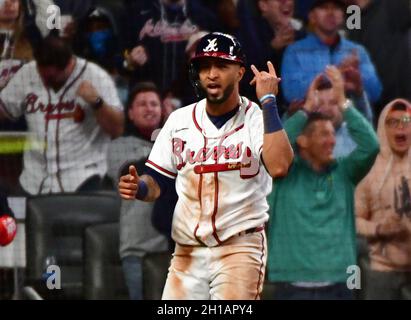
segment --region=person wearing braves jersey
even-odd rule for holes
[[[123,117],[122,106],[113,82],[109,75],[96,65],[73,55],[70,46],[62,39],[54,35],[48,35],[34,51],[35,61],[23,66],[0,93],[0,118],[15,119],[24,114],[28,125],[29,136],[24,153],[24,165],[20,180],[23,189],[30,194],[45,194],[61,192],[88,191],[98,189],[102,178],[107,170],[106,154],[110,138],[121,135],[123,128]]]
[[[176,244],[163,294],[163,299],[259,299],[263,286],[267,253],[264,226],[268,219],[266,197],[271,191],[272,178],[286,175],[293,158],[293,152],[278,115],[275,96],[278,92],[278,80],[272,63],[268,61],[268,71],[260,71],[251,66],[254,77],[250,84],[256,86],[256,92],[262,108],[239,94],[239,83],[245,72],[245,59],[238,41],[232,36],[221,33],[211,33],[201,38],[191,62],[192,81],[197,92],[206,98],[196,103],[177,110],[172,113],[159,134],[146,164],[148,168],[144,175],[139,176],[135,168],[130,166],[128,175],[120,177],[119,192],[123,199],[153,201],[163,193],[171,179],[175,179],[176,190],[179,198],[174,213],[172,229],[172,236]]]
[[[17,231],[17,227],[13,212],[9,206],[8,203],[6,194],[0,190],[0,246],[6,246],[10,244],[14,239],[16,235]]]

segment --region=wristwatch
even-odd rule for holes
[[[95,111],[99,110],[103,105],[104,104],[104,100],[100,97],[98,97],[93,104],[91,104],[92,109]]]

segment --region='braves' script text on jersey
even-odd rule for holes
[[[207,100],[179,109],[171,114],[156,140],[146,165],[169,178],[176,178],[176,188],[179,198],[175,209],[173,221],[173,238],[177,243],[185,245],[201,245],[214,246],[219,245],[232,236],[246,230],[261,226],[268,220],[266,196],[271,192],[272,180],[260,160],[263,142],[263,119],[261,110],[256,104],[241,96],[241,105],[238,112],[221,128],[217,129],[208,117],[205,108]]]

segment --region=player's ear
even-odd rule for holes
[[[238,81],[240,81],[243,77],[245,73],[246,70],[244,66],[240,66],[238,73]]]

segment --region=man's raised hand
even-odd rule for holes
[[[268,72],[266,71],[260,71],[253,65],[251,65],[251,69],[254,73],[254,77],[250,84],[256,86],[256,94],[258,99],[260,99],[264,96],[268,94],[272,94],[277,95],[278,93],[278,85],[281,80],[282,79],[278,78],[274,67],[272,63],[269,60],[267,63],[268,68]]]

